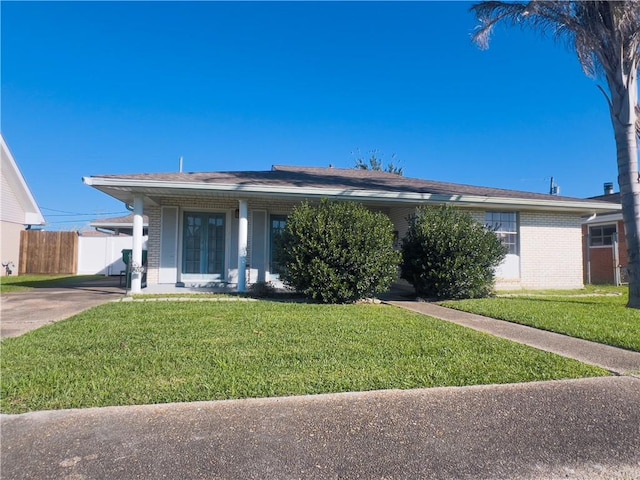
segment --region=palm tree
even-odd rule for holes
[[[640,1],[534,1],[522,3],[509,3],[497,1],[484,1],[474,5],[471,9],[481,23],[472,39],[482,49],[488,48],[489,38],[495,26],[502,23],[524,27],[529,27],[542,33],[551,33],[555,39],[564,41],[576,53],[585,73],[590,76],[604,78],[608,88],[598,87],[604,94],[609,106],[617,149],[618,178],[629,257],[629,308],[640,308],[640,247],[638,235],[640,228],[640,178],[638,172],[638,155],[636,130],[638,98],[637,76],[640,57]]]

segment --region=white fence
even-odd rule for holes
[[[80,236],[78,248],[78,274],[83,275],[97,274],[108,275],[119,275],[121,271],[125,270],[126,266],[122,260],[122,249],[132,249],[133,241],[132,237],[117,236],[99,237],[86,237]],[[147,249],[147,235],[143,239],[143,249]]]

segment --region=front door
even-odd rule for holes
[[[225,213],[199,213],[185,212],[183,222],[182,281],[224,281],[225,257]]]

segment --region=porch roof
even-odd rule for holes
[[[331,198],[343,200],[357,200],[364,203],[393,204],[431,204],[451,203],[469,207],[540,210],[570,211],[585,214],[612,210],[612,203],[586,199],[582,199],[511,190],[490,188],[418,179],[377,171],[352,169],[275,166],[270,171],[242,171],[199,173],[168,173],[90,176],[83,178],[84,183],[128,204],[132,204],[134,195],[143,195],[146,202],[157,203],[157,198],[165,196],[202,195],[213,196],[222,194],[229,198],[277,197],[300,200],[305,199]]]

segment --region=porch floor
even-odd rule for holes
[[[210,294],[233,293],[237,293],[237,284],[222,284],[214,286],[186,286],[180,287],[173,284],[148,284],[141,292],[142,295],[171,294]]]

